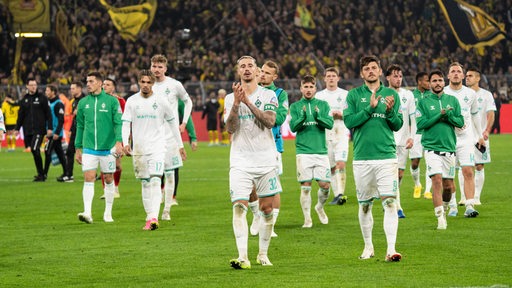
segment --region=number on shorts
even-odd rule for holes
[[[271,192],[272,190],[276,190],[277,188],[277,178],[275,177],[270,179],[269,178],[270,187]]]

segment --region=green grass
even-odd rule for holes
[[[86,225],[77,220],[76,214],[82,210],[82,179],[79,166],[75,167],[76,183],[57,183],[54,178],[60,175],[60,166],[53,167],[46,183],[31,183],[35,171],[31,155],[20,151],[8,153],[3,150],[0,154],[0,287],[299,287],[447,287],[512,285],[510,198],[512,179],[510,151],[511,134],[491,137],[493,162],[486,166],[486,181],[479,218],[467,219],[461,216],[449,219],[447,231],[435,231],[436,222],[431,201],[412,198],[412,180],[407,170],[402,185],[402,202],[407,218],[400,220],[397,247],[404,257],[401,263],[387,263],[383,261],[386,249],[385,238],[382,227],[382,214],[377,202],[374,211],[375,225],[373,234],[376,258],[364,261],[358,259],[364,245],[359,227],[351,164],[348,165],[347,190],[349,201],[345,206],[326,206],[326,212],[330,219],[329,225],[321,225],[313,212],[313,229],[302,229],[303,218],[299,202],[299,185],[295,180],[294,142],[287,140],[284,161],[283,189],[281,212],[275,229],[280,237],[272,239],[269,252],[273,267],[263,267],[256,264],[258,237],[249,237],[249,253],[253,266],[249,271],[232,270],[227,262],[237,255],[231,223],[232,213],[228,189],[229,147],[208,147],[202,142],[197,152],[188,151],[189,157],[180,173],[179,206],[173,206],[171,222],[161,222],[161,228],[155,231],[141,231],[145,217],[141,202],[140,185],[134,178],[130,158],[123,158],[123,174],[120,189],[122,197],[114,203],[114,223],[102,222],[103,201],[99,200],[101,184],[97,182],[93,210],[94,224]]]

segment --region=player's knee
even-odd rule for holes
[[[371,210],[370,209],[373,204],[372,200],[366,200],[368,201],[363,201],[359,202],[359,205],[362,212],[366,214],[367,213],[369,213],[367,212]]]
[[[396,207],[396,199],[392,197],[387,197],[389,198],[385,198],[382,202],[382,205],[385,210],[388,209],[394,210]]]

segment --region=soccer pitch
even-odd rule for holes
[[[188,151],[188,158],[180,171],[179,206],[172,206],[170,222],[160,221],[160,230],[142,231],[145,215],[141,201],[140,184],[134,178],[130,157],[123,158],[123,172],[120,187],[121,198],[115,200],[113,211],[114,223],[103,223],[104,202],[98,198],[102,195],[101,183],[97,180],[93,208],[94,223],[90,225],[79,222],[76,215],[82,211],[82,178],[79,165],[75,165],[75,183],[58,183],[54,179],[61,174],[60,166],[52,166],[47,182],[32,183],[35,170],[31,154],[18,150],[14,153],[0,152],[0,236],[0,287],[375,287],[508,287],[512,285],[512,226],[510,204],[512,181],[511,135],[491,135],[492,163],[485,166],[486,176],[479,217],[470,219],[463,218],[463,207],[459,207],[459,217],[448,218],[448,230],[436,231],[437,223],[430,200],[412,198],[413,186],[408,165],[401,188],[401,201],[407,218],[400,220],[396,247],[403,257],[400,263],[384,263],[386,248],[380,201],[376,202],[373,209],[375,258],[363,261],[358,259],[364,246],[359,226],[351,162],[347,166],[347,188],[348,202],[343,206],[325,205],[330,224],[320,225],[316,213],[312,212],[314,226],[310,229],[302,229],[303,219],[299,201],[300,191],[295,176],[295,150],[293,141],[285,142],[282,206],[275,230],[279,236],[271,241],[269,255],[274,267],[263,267],[256,264],[258,237],[249,237],[249,256],[252,263],[252,270],[235,270],[229,267],[229,260],[238,256],[232,229],[232,212],[228,190],[229,147],[207,147],[206,143],[201,143],[197,152]],[[314,183],[312,198],[315,205],[317,187]],[[422,180],[424,184],[424,160],[422,160]],[[249,211],[249,225],[252,218]]]

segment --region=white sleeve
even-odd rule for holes
[[[2,112],[0,109],[0,130],[4,131],[5,133],[6,129],[5,126],[4,117]]]
[[[409,93],[409,102],[410,102],[408,111],[409,115],[408,115],[410,122],[410,133],[408,138],[413,138],[417,131],[417,126],[415,112],[416,114],[416,107],[414,95],[410,92]]]
[[[122,135],[123,147],[129,145],[129,138],[131,130],[131,122],[127,121],[123,121],[122,124]]]
[[[183,148],[184,147],[183,143],[179,129],[179,125],[178,123],[179,119],[177,116],[168,104],[168,102],[164,102],[164,106],[165,116],[166,125],[169,125],[172,134],[179,148]]]
[[[224,106],[223,121],[226,122],[229,116],[230,112],[230,111],[232,108],[234,99],[232,98],[234,97],[233,94],[230,94],[226,96],[224,102]]]
[[[474,100],[471,106],[471,116],[474,128],[474,132],[475,131],[477,135],[477,139],[479,139],[483,137],[483,134],[481,124],[481,120],[480,113],[478,113],[478,108],[477,99],[478,98],[474,97]]]
[[[129,139],[131,131],[131,123],[132,119],[131,110],[131,101],[127,101],[125,105],[125,109],[123,113],[121,118],[122,120],[122,134],[123,146],[129,145]]]

